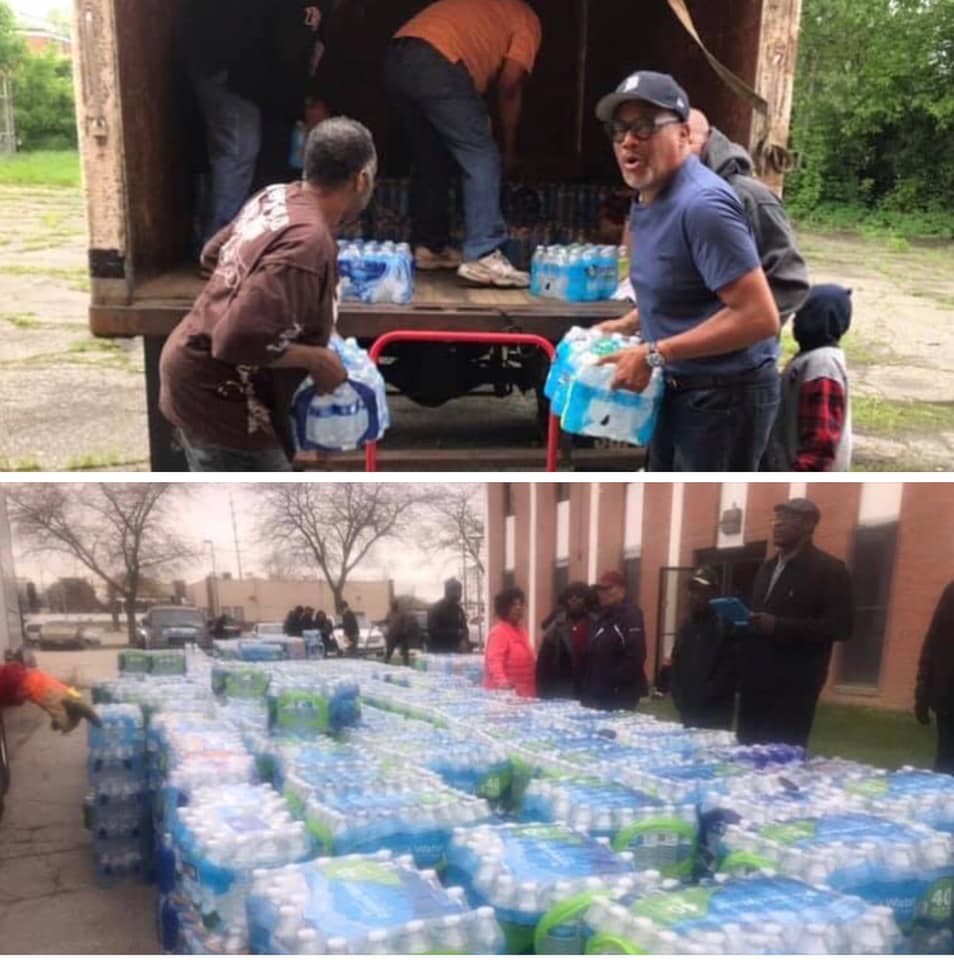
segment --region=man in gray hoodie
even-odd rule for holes
[[[753,177],[753,163],[750,155],[742,146],[729,140],[720,130],[711,126],[705,113],[693,108],[689,116],[690,148],[702,162],[726,181],[738,196],[751,229],[763,270],[783,323],[799,309],[806,299],[810,286],[805,262],[798,250],[790,221],[778,197],[765,185]]]

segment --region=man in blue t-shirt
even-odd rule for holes
[[[625,317],[602,324],[603,330],[642,335],[644,343],[604,359],[616,365],[614,388],[644,391],[654,368],[662,368],[667,388],[649,454],[650,471],[755,471],[769,439],[779,400],[778,349],[779,316],[739,200],[728,185],[690,153],[689,98],[671,76],[643,70],[632,75],[598,103],[596,113],[606,126],[625,182],[639,194],[631,211],[632,279],[638,306]]]

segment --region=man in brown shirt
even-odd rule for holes
[[[215,271],[197,302],[166,342],[160,361],[160,410],[178,431],[191,471],[290,471],[289,401],[307,373],[321,391],[329,392],[346,379],[341,361],[327,346],[337,318],[337,248],[332,231],[364,210],[373,192],[377,166],[376,150],[370,133],[363,125],[347,118],[334,118],[315,126],[306,143],[303,181],[270,186],[250,200],[232,223],[215,235],[203,249],[202,263]]]

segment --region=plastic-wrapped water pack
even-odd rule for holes
[[[341,280],[341,297],[343,301],[355,301],[367,303],[408,304],[414,296],[414,266],[409,245],[405,243],[366,241],[339,241],[338,263]]]
[[[585,925],[591,933],[586,945],[586,953],[619,954],[648,953],[698,955],[831,954],[893,952],[901,938],[890,910],[870,905],[861,899],[815,888],[797,880],[767,874],[741,879],[726,878],[697,886],[668,889],[644,895],[629,895],[615,900],[599,897],[585,914]]]
[[[268,693],[269,727],[272,732],[283,734],[291,733],[306,734],[337,732],[357,724],[361,715],[360,691],[357,683],[346,679],[326,678],[305,679],[298,681],[275,677]]]
[[[347,451],[359,449],[369,442],[380,440],[391,425],[384,379],[366,351],[360,348],[354,338],[343,340],[335,334],[328,345],[337,353],[347,373],[347,380],[329,394],[319,394],[310,378],[306,378],[298,389],[292,401],[291,416],[292,435],[297,449],[305,451]]]
[[[183,675],[187,674],[187,659],[184,651],[170,650],[140,650],[128,649],[119,651],[118,656],[118,666],[120,674],[168,676]]]
[[[432,871],[418,871],[407,858],[395,859],[385,850],[375,855],[325,858],[281,869],[256,871],[248,903],[251,949],[260,954],[499,954],[504,939],[491,908],[469,909],[461,889],[443,889]]]

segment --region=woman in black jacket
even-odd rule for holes
[[[577,582],[568,585],[559,598],[557,610],[544,623],[544,635],[537,655],[536,672],[537,696],[541,698],[578,698],[580,685],[585,665],[586,640],[589,626],[590,589],[585,583]]]

